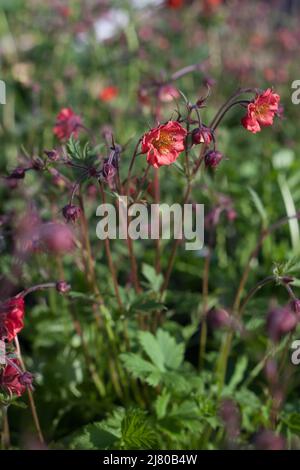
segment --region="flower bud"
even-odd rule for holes
[[[7,179],[23,179],[25,178],[26,170],[24,168],[18,167],[19,168],[15,168],[7,177]]]
[[[295,315],[291,312],[290,308],[286,307],[281,307],[271,310],[268,315],[266,325],[268,334],[271,339],[275,342],[279,342],[285,334],[289,333],[289,332],[293,331],[297,324],[297,320]]]
[[[67,222],[76,222],[76,220],[80,217],[81,211],[80,207],[77,206],[72,204],[67,204],[62,210],[63,215],[65,218]]]
[[[50,160],[54,162],[54,161],[58,161],[60,157],[58,152],[54,149],[52,150],[45,150],[44,152],[49,159]]]
[[[223,158],[223,154],[220,152],[215,150],[211,150],[206,153],[204,159],[206,167],[215,168],[217,167]]]
[[[27,387],[31,387],[32,385],[33,380],[33,376],[32,374],[28,372],[25,372],[20,375],[19,376],[19,380],[20,384],[25,386]]]
[[[228,312],[224,309],[218,308],[213,308],[208,312],[207,317],[207,321],[209,326],[213,329],[219,329],[230,325],[230,316]]]
[[[71,286],[65,281],[58,281],[56,284],[56,288],[57,292],[64,294],[70,291],[71,290]]]
[[[212,130],[204,125],[202,125],[202,126],[193,130],[192,135],[192,140],[194,144],[197,144],[204,143],[208,145],[212,142],[213,138]]]
[[[103,165],[101,173],[103,178],[106,182],[110,182],[112,180],[116,173],[116,168],[112,163],[106,162]]]

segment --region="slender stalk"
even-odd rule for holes
[[[121,310],[123,310],[123,306],[119,291],[119,290],[116,271],[114,263],[112,258],[109,239],[107,236],[104,241],[105,248],[106,254],[108,261],[109,268],[111,275],[113,283],[115,293],[118,304]],[[102,183],[99,180],[100,195],[101,193],[102,200],[104,204],[106,203],[106,199],[105,194]]]
[[[93,360],[89,353],[88,347],[85,340],[80,322],[72,308],[69,309],[73,323],[76,332],[80,338],[84,357],[86,362],[87,367],[90,373],[95,386],[101,397],[104,397],[106,394],[105,386],[102,380],[98,374]]]
[[[28,388],[27,389],[27,390],[29,401],[31,412],[33,419],[34,424],[36,429],[39,440],[41,444],[44,444],[45,442],[40,423],[36,407],[35,402],[32,391]],[[24,372],[26,370],[24,362],[22,357],[21,350],[18,338],[18,336],[17,335],[14,339],[17,353],[19,361]]]
[[[160,290],[160,295],[159,299],[162,300],[163,295],[168,286],[175,259],[178,247],[181,240],[179,239],[175,239],[173,245],[169,259],[166,272],[164,279],[164,281]],[[183,205],[186,204],[190,195],[191,189],[191,183],[189,180],[183,200]]]

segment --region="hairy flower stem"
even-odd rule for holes
[[[9,449],[10,445],[10,434],[8,417],[7,413],[8,409],[8,406],[4,405],[2,407],[2,427],[1,440],[2,450],[6,450]]]
[[[41,444],[44,444],[45,442],[40,423],[36,407],[35,402],[32,391],[28,387],[27,390],[29,401],[31,412],[33,419],[34,424],[36,429],[39,440]],[[22,356],[18,337],[17,335],[14,339],[15,344],[18,357],[19,361],[20,361],[21,367],[24,372],[26,371],[25,365]]]

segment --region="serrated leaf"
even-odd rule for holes
[[[139,333],[139,341],[145,352],[152,362],[161,372],[165,372],[165,358],[162,350],[157,340],[154,335],[149,332],[143,331]]]
[[[178,344],[172,336],[167,332],[161,329],[159,329],[157,333],[157,339],[159,346],[164,358],[164,363],[168,368],[173,369],[178,369],[183,362],[184,354],[184,343]]]
[[[150,286],[154,292],[159,292],[161,286],[163,281],[163,277],[160,273],[159,276],[153,266],[144,263],[142,266],[142,272],[144,276],[147,280],[149,282]]]

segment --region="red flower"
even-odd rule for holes
[[[270,88],[261,94],[257,94],[256,98],[248,105],[248,111],[246,116],[242,119],[242,123],[244,127],[252,133],[256,133],[261,131],[261,127],[270,126],[273,124],[274,117],[279,109],[280,96],[272,91]]]
[[[55,127],[53,129],[54,134],[61,140],[67,139],[71,138],[72,133],[76,139],[77,138],[79,129],[82,125],[80,116],[76,115],[71,108],[63,108],[57,116],[56,121]]]
[[[184,0],[167,0],[166,3],[169,8],[173,8],[174,9],[182,7],[184,3]]]
[[[99,99],[105,102],[107,102],[111,101],[118,96],[119,92],[118,88],[114,86],[107,86],[101,91],[99,95]]]
[[[0,339],[7,339],[8,342],[12,341],[19,332],[23,329],[24,323],[24,313],[25,315],[24,306],[24,299],[21,297],[17,298],[13,298],[3,303],[0,307]]]
[[[23,380],[23,373],[20,367],[20,363],[15,359],[10,361],[10,364],[7,364],[0,374],[0,386],[3,390],[11,395],[21,396],[26,390],[29,380]]]
[[[163,165],[169,165],[176,161],[176,160],[185,147],[184,143],[187,132],[177,121],[169,121],[167,124],[161,125],[145,134],[142,141],[142,153],[147,153],[147,162],[156,168],[158,168]]]

